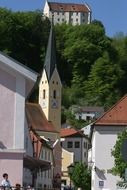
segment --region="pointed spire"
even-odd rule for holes
[[[52,14],[51,26],[49,38],[48,43],[46,55],[44,65],[44,67],[45,68],[47,75],[49,81],[51,77],[54,70],[56,66],[56,48],[55,39],[55,35],[53,29],[53,16]]]

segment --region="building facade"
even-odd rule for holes
[[[81,106],[83,107],[79,106],[72,106],[71,109],[72,113],[74,114],[76,119],[81,120],[82,120],[86,121],[90,123],[94,121],[100,117],[104,114],[104,109],[103,107],[91,106]]]
[[[76,163],[81,162],[87,164],[88,162],[88,150],[90,145],[89,138],[86,136],[80,131],[76,130],[72,128],[63,128],[65,129],[61,129],[61,137],[62,155],[63,155],[62,160],[62,181],[64,185],[70,185],[70,182],[68,172],[68,168],[72,163],[72,165]]]
[[[35,83],[37,78],[37,74],[32,71],[8,56],[0,52],[0,106],[0,121],[1,125],[0,130],[0,178],[2,178],[2,174],[6,172],[9,176],[11,183],[13,186],[17,183],[23,184],[23,178],[25,170],[24,169],[26,163],[25,158],[26,155],[32,155],[33,153],[32,144],[30,140],[30,136],[27,127],[27,122],[25,114],[25,99],[29,94]],[[27,151],[25,146],[26,144],[26,135],[28,141],[29,151]],[[15,168],[15,172],[13,172],[14,170]]]
[[[112,190],[116,189],[116,185],[119,180],[120,182],[120,180],[119,176],[114,176],[111,172],[112,167],[113,169],[114,163],[114,158],[111,154],[111,152],[115,144],[117,139],[117,135],[127,127],[127,121],[126,117],[127,111],[127,96],[125,96],[119,101],[110,109],[100,118],[92,125],[92,147],[91,158],[89,158],[89,163],[92,163],[92,185],[91,189],[94,190],[105,189]]]
[[[79,4],[69,3],[65,3],[49,2],[46,0],[45,2],[44,11],[43,9],[43,14],[51,20],[52,20],[54,24],[59,24],[63,23],[75,25],[85,24],[89,24],[91,21],[91,11],[90,7],[86,4]]]

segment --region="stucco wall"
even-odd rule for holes
[[[15,95],[16,81],[15,77],[6,72],[1,69],[0,70],[0,124],[0,147],[1,149],[8,148],[13,148],[13,138],[14,126],[15,102]]]
[[[20,183],[22,186],[22,180],[23,172],[22,174],[23,170],[22,172],[23,164],[23,162],[22,157],[23,159],[23,154],[21,153],[11,153],[7,152],[9,153],[0,152],[0,181],[2,181],[2,174],[4,173],[8,173],[9,177],[9,179],[11,183],[12,186],[15,186],[16,183]]]
[[[85,138],[81,137],[83,138],[79,137],[66,137],[64,141],[62,141],[62,147],[66,150],[70,152],[73,152],[74,154],[74,162],[79,162],[77,161],[85,162],[87,163],[88,147],[88,142],[87,138],[83,137]],[[68,146],[67,146],[69,141],[71,141],[73,143],[73,147],[72,148],[68,148]],[[80,142],[80,148],[75,148],[75,143],[76,141]],[[87,143],[87,147],[85,149],[84,144],[85,143]]]
[[[92,175],[92,186],[93,186],[92,190],[97,189],[95,190],[100,190],[99,183],[100,181],[104,181],[102,183],[104,184],[103,188],[107,188],[111,190],[115,190],[116,188],[116,184],[119,179],[119,177],[112,175],[110,171],[114,165],[114,158],[115,157],[111,156],[111,151],[116,143],[117,135],[123,128],[121,127],[113,127],[109,126],[111,127],[96,127],[94,132],[92,144],[92,154],[93,160],[95,163],[95,171],[93,168]]]

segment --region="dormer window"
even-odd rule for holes
[[[60,9],[63,10],[63,6],[61,5],[60,4]]]
[[[73,10],[75,10],[75,6],[72,6]]]

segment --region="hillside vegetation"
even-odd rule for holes
[[[57,56],[58,65],[57,65],[63,85],[63,101],[62,103],[66,109],[72,104],[87,105],[98,105],[103,106],[107,109],[113,104],[122,96],[127,92],[127,37],[119,33],[112,38],[106,37],[105,29],[103,25],[100,21],[94,20],[91,24],[87,25],[73,26],[64,24],[55,26]],[[50,28],[50,23],[48,19],[43,19],[41,11],[29,12],[13,12],[10,10],[0,8],[0,50],[24,64],[33,69],[39,73],[42,71]]]

